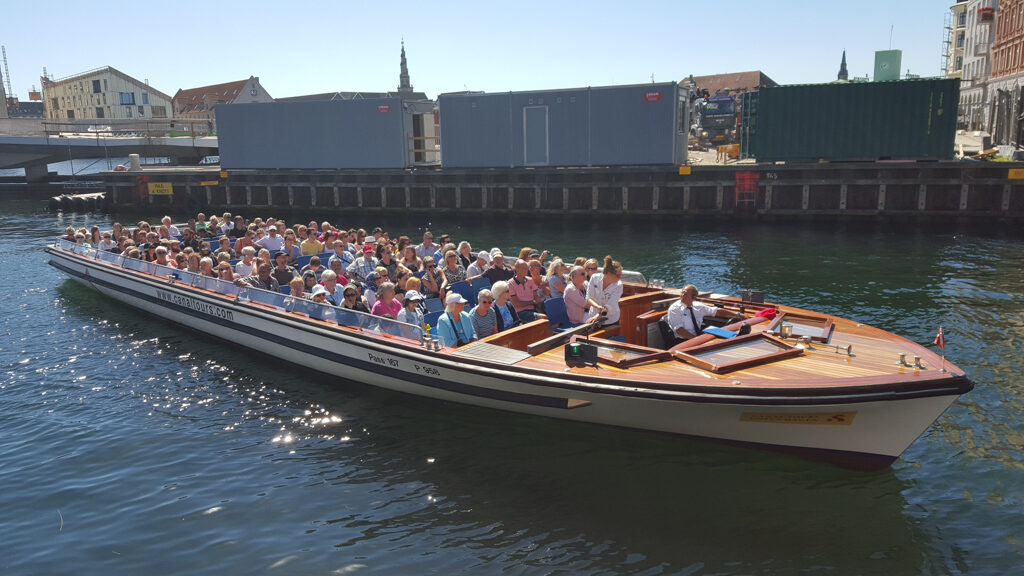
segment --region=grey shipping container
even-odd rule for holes
[[[406,168],[408,148],[402,101],[394,98],[378,99],[230,104],[220,105],[216,109],[221,167],[232,169],[398,169]]]
[[[762,88],[755,94],[745,95],[741,127],[742,155],[761,161],[869,161],[883,159],[916,160],[939,160],[953,158],[959,93],[959,79],[921,79],[887,82],[845,83],[783,86]]]
[[[689,123],[685,91],[674,82],[640,85],[483,94],[439,95],[441,146],[441,160],[443,168],[470,168],[560,166],[675,165],[686,163],[686,146]]]

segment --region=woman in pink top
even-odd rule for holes
[[[378,290],[377,299],[372,308],[371,314],[395,319],[402,308],[401,304],[395,297],[395,285],[390,282],[384,282]]]

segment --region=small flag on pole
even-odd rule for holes
[[[944,335],[941,327],[939,327],[936,337],[935,336],[934,344],[944,351],[945,349],[945,344]]]

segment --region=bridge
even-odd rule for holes
[[[206,122],[194,123],[169,119],[157,121],[142,120],[125,122],[111,119],[101,125],[95,120],[88,122],[37,122],[33,129],[21,129],[13,132],[18,135],[0,135],[0,169],[24,168],[28,182],[43,180],[48,175],[47,165],[68,160],[123,157],[134,153],[144,157],[168,157],[174,163],[186,165],[198,164],[205,157],[219,154],[217,136],[208,132]]]

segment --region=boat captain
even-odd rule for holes
[[[693,301],[699,292],[694,285],[690,284],[682,288],[679,300],[673,303],[669,308],[665,317],[667,324],[679,341],[688,340],[702,334],[701,324],[706,316],[719,317],[727,317],[731,316],[729,311],[717,307]]]

